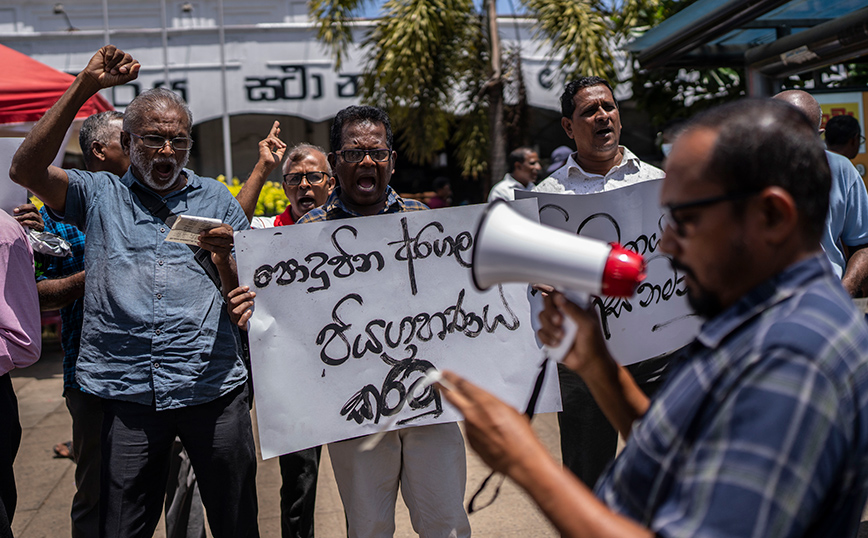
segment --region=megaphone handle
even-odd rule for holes
[[[563,324],[564,336],[557,347],[544,346],[544,350],[546,357],[556,362],[562,362],[574,342],[578,326],[575,321],[567,313],[562,313],[564,320]],[[584,292],[573,290],[557,290],[569,300],[585,308],[589,305],[590,299],[590,295]]]
[[[544,352],[547,358],[556,362],[562,362],[568,352],[573,345],[578,327],[575,321],[569,316],[564,313],[564,320],[563,324],[564,336],[558,346],[554,347],[544,345]]]

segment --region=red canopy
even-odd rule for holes
[[[75,77],[54,69],[8,47],[0,45],[0,63],[3,67],[0,77],[0,124],[30,122],[37,121],[60,97],[71,84]],[[114,109],[102,95],[97,94],[86,102],[75,117],[83,119],[95,113]]]

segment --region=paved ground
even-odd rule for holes
[[[19,501],[13,525],[16,538],[51,538],[69,535],[69,508],[74,489],[74,464],[68,459],[53,458],[53,445],[71,438],[71,421],[62,396],[62,356],[58,345],[47,340],[42,358],[34,366],[13,372],[13,384],[18,398],[23,432],[22,444],[15,464]],[[505,483],[495,504],[469,517],[475,537],[553,537],[557,534],[523,493],[510,483]],[[326,450],[324,450],[317,495],[316,533],[319,538],[338,538],[346,536],[342,506],[338,495]],[[263,537],[279,537],[279,495],[280,479],[277,458],[259,462],[258,481],[261,533]],[[548,447],[556,454],[559,440],[555,415],[543,415],[535,418],[535,428]],[[468,452],[468,496],[489,472],[474,454]],[[412,537],[417,535],[412,530],[406,509],[400,499],[396,517],[396,537]],[[166,538],[162,522],[154,536]]]

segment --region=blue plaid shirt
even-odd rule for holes
[[[597,485],[596,494],[615,511],[639,521],[660,536],[740,536],[744,537],[855,536],[866,497],[868,466],[868,325],[853,305],[823,254],[793,265],[749,293],[722,314],[704,324],[698,337],[673,365],[672,372],[645,416],[635,425],[626,447]]]
[[[84,251],[85,235],[73,226],[58,222],[50,218],[47,210],[44,206],[39,210],[45,225],[45,231],[63,238],[70,243],[72,254],[68,257],[62,258],[49,256],[45,256],[44,273],[38,280],[63,278],[75,274],[84,270]],[[66,389],[81,389],[75,379],[75,363],[78,356],[81,335],[83,315],[83,299],[79,298],[69,305],[60,309],[62,325],[61,332],[61,340],[64,353],[63,365],[64,385]]]
[[[310,211],[301,217],[297,223],[320,222],[339,219],[364,216],[347,208],[340,199],[341,188],[338,184],[323,205]],[[387,199],[385,207],[377,214],[387,214],[430,209],[425,204],[411,199],[404,199],[397,195],[390,185],[386,187]]]

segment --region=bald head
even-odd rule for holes
[[[807,116],[813,125],[819,130],[821,125],[822,115],[821,106],[812,95],[807,92],[800,90],[787,90],[777,94],[772,98],[786,102],[794,106]]]

